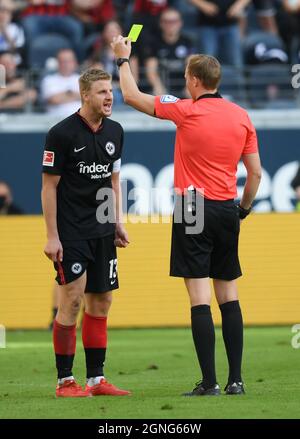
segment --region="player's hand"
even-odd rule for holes
[[[117,224],[116,227],[115,235],[115,239],[114,242],[116,247],[123,248],[127,247],[129,243],[129,239],[128,234],[123,225],[121,224]]]
[[[49,259],[54,262],[62,262],[63,258],[63,248],[61,243],[59,239],[58,238],[54,238],[52,239],[48,239],[48,241],[45,247],[44,252]]]
[[[129,58],[131,53],[131,40],[120,35],[118,37],[114,37],[111,46],[114,52],[115,56],[116,59],[121,58]]]

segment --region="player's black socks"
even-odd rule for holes
[[[196,351],[203,378],[202,383],[205,388],[209,388],[216,384],[215,359],[215,332],[210,307],[209,305],[198,305],[191,308],[191,312],[192,332]]]
[[[104,375],[103,370],[106,352],[106,348],[85,348],[86,367],[87,375],[87,379],[90,378]]]
[[[237,300],[224,303],[220,307],[222,318],[222,327],[223,337],[227,354],[229,369],[229,376],[228,381],[229,383],[242,381],[241,374],[241,369],[243,345],[243,321],[239,301]]]
[[[69,377],[73,375],[72,370],[74,358],[74,355],[67,355],[55,354],[56,360],[57,375],[58,379]]]

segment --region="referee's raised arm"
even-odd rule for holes
[[[115,54],[117,64],[119,68],[120,76],[120,85],[125,103],[140,111],[152,116],[155,116],[155,97],[151,95],[143,93],[140,91],[132,74],[129,63],[129,59],[131,52],[131,40],[121,36],[115,37],[111,45]]]

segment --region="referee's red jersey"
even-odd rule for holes
[[[238,162],[243,154],[250,154],[258,151],[256,131],[246,111],[237,105],[224,99],[219,94],[201,96],[199,100],[185,99],[181,100],[169,95],[155,96],[155,114],[159,118],[173,121],[177,125],[175,148],[174,169],[174,184],[176,192],[183,193],[191,185],[202,191],[205,198],[215,200],[223,200],[232,199],[237,196],[236,174]]]

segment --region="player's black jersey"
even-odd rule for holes
[[[95,199],[99,188],[111,188],[111,177],[113,169],[113,163],[121,158],[123,143],[123,130],[120,124],[104,117],[101,127],[95,132],[89,125],[85,119],[81,117],[79,113],[75,113],[50,129],[47,135],[43,163],[43,172],[61,176],[57,189],[57,223],[60,240],[76,240],[96,238],[114,233],[114,225],[108,222],[104,223],[97,222],[96,210],[103,201]]]

